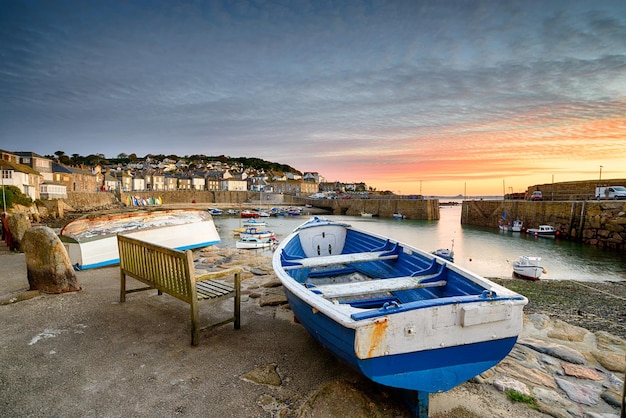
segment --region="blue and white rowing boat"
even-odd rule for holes
[[[347,224],[315,217],[294,230],[277,248],[273,256],[273,267],[282,284],[291,307],[298,321],[324,346],[373,381],[411,394],[412,407],[417,416],[427,416],[429,393],[447,391],[496,365],[508,354],[515,344],[523,324],[523,307],[529,302],[525,297],[432,254],[365,231],[356,229]]]
[[[182,250],[200,248],[216,244],[221,241],[210,212],[199,210],[175,209],[177,210],[155,210],[112,214],[93,217],[87,216],[73,221],[64,226],[60,233],[60,238],[66,248],[71,262],[76,270],[83,270],[114,265],[119,263],[119,256],[117,242],[117,234],[122,234],[171,248]]]

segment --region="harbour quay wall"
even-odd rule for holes
[[[439,199],[396,199],[380,198],[360,199],[356,198],[346,199],[314,199],[298,197],[285,196],[285,201],[290,201],[296,205],[304,205],[309,204],[314,207],[330,211],[334,215],[360,216],[362,212],[371,213],[372,215],[384,218],[392,218],[394,213],[401,213],[406,219],[425,220],[440,220]]]
[[[116,205],[127,206],[132,206],[132,199],[144,200],[149,201],[161,198],[162,204],[210,204],[231,205],[235,207],[249,207],[275,205],[285,205],[304,206],[308,204],[314,207],[326,210],[333,214],[339,215],[358,216],[363,212],[367,212],[379,217],[392,218],[394,213],[402,213],[407,219],[426,220],[440,220],[439,199],[388,199],[384,198],[360,199],[313,199],[277,193],[263,193],[251,191],[203,191],[187,190],[185,191],[79,192],[69,192],[65,203],[76,210],[92,210],[109,207]]]
[[[560,238],[568,239],[600,247],[616,249],[622,251],[626,251],[626,201],[592,201],[588,200],[572,201],[528,201],[506,200],[470,200],[462,202],[461,224],[494,228],[498,228],[499,221],[505,217],[508,222],[517,219],[523,220],[525,228],[533,228],[543,224],[553,225],[559,232]]]

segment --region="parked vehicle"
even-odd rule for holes
[[[541,191],[534,191],[531,195],[530,200],[533,201],[539,201],[543,200],[543,196]]]
[[[609,186],[605,187],[596,187],[596,199],[600,200],[601,199],[609,199],[611,200],[626,199],[626,187],[622,186]]]

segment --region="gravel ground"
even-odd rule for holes
[[[490,279],[493,281],[525,296],[530,300],[524,310],[526,314],[539,313],[564,321],[572,325],[578,326],[594,332],[603,330],[626,340],[626,282],[604,282],[600,283],[586,282],[544,280],[532,281],[521,279]]]

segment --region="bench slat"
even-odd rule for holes
[[[197,291],[197,297],[199,300],[204,299],[212,299],[233,294],[235,290],[233,285],[228,283],[215,280],[211,280],[209,281],[202,281],[196,283]]]

